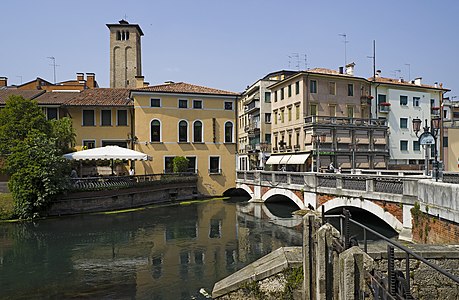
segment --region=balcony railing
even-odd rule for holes
[[[318,124],[323,125],[343,125],[366,126],[364,127],[371,126],[387,126],[387,120],[383,119],[369,119],[357,118],[341,117],[319,116],[308,116],[304,118],[304,123],[307,125],[314,125]]]

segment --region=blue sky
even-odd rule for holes
[[[287,69],[305,69],[305,54],[308,68],[321,67],[336,69],[344,64],[344,39],[340,34],[347,34],[347,62],[356,62],[356,76],[367,77],[372,76],[372,42],[376,39],[376,62],[384,77],[423,77],[423,83],[441,82],[451,90],[449,96],[459,95],[459,61],[457,57],[459,40],[458,25],[459,2],[453,0],[439,1],[416,0],[392,1],[326,1],[217,0],[119,1],[60,1],[43,0],[39,1],[3,1],[1,5],[2,16],[0,22],[2,33],[0,48],[0,76],[9,77],[9,84],[20,84],[38,77],[53,81],[53,69],[49,56],[56,57],[57,81],[74,79],[77,72],[94,72],[101,87],[109,87],[109,32],[105,24],[116,23],[126,15],[129,22],[139,24],[145,34],[142,40],[142,67],[145,80],[155,85],[169,80],[185,82],[238,92],[270,72]]]

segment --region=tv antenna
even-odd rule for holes
[[[305,69],[307,69],[307,56],[306,54],[294,53],[290,53],[292,54],[288,55],[289,61],[289,69],[291,69],[293,67],[300,71],[301,65],[300,60],[300,56],[301,58],[304,54],[304,59]]]
[[[394,70],[390,73],[394,75],[394,78],[397,78],[397,73],[399,73],[400,75],[401,71],[400,69],[396,69],[398,70]]]
[[[22,86],[23,81],[22,80],[22,76],[21,75],[17,75],[19,76],[15,76],[20,79],[20,83]]]
[[[376,76],[376,62],[375,45],[375,40],[373,40],[373,55],[371,56],[367,56],[367,58],[371,58],[373,62],[373,81],[375,80]]]
[[[54,84],[56,84],[56,67],[60,66],[58,65],[56,65],[55,57],[51,56],[50,57],[46,57],[51,60],[52,60],[52,64],[49,65],[53,66],[53,74]]]
[[[349,41],[347,39],[347,34],[345,33],[341,34],[338,35],[341,36],[344,38],[344,63],[345,61],[344,68],[345,68],[347,64],[347,43],[349,43]]]
[[[412,66],[408,63],[404,64],[408,67],[408,81],[412,80],[411,79],[410,70],[410,66]]]

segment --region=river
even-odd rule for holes
[[[81,215],[41,220],[27,223],[0,223],[0,298],[15,299],[49,298],[60,299],[203,299],[199,291],[203,288],[210,293],[214,283],[279,247],[301,245],[302,236],[298,228],[301,220],[291,215],[292,207],[276,208],[281,217],[276,217],[262,204],[254,205],[232,198],[228,200],[215,200],[145,208],[127,212]]]

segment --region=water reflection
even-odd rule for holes
[[[31,298],[118,298],[155,299],[188,299],[199,297],[198,290],[203,287],[210,292],[215,282],[275,249],[282,246],[301,245],[301,232],[293,229],[299,225],[296,217],[286,218],[276,217],[268,208],[261,204],[254,205],[232,201],[211,201],[203,203],[152,208],[129,213],[105,215],[86,215],[56,219],[43,220],[35,223],[13,224],[0,224],[0,298],[18,299]],[[289,223],[292,228],[282,227],[277,224]]]

